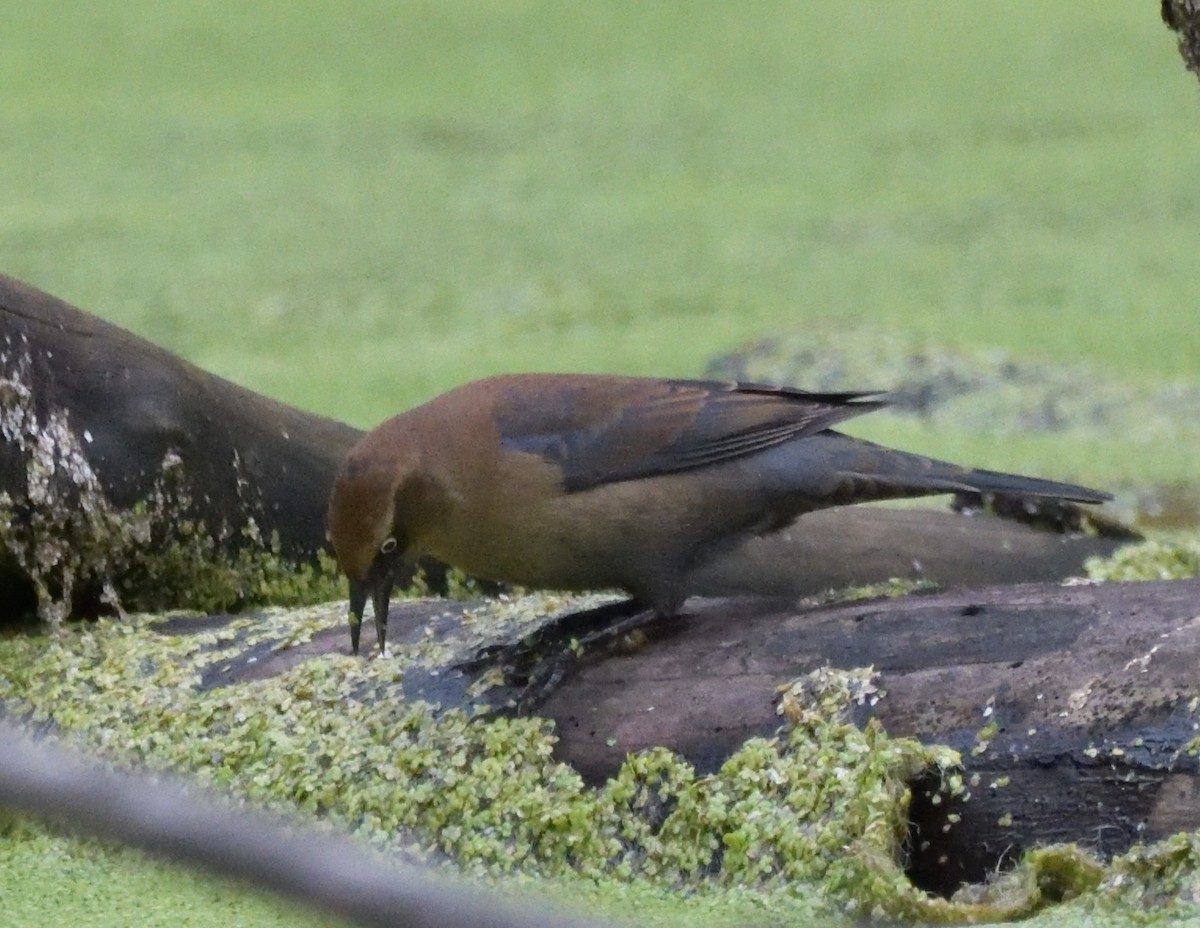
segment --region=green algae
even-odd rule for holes
[[[213,926],[237,926],[241,928],[328,928],[346,923],[283,901],[271,894],[146,857],[136,851],[62,836],[26,825],[17,833],[0,829],[0,893],[5,928],[42,928],[49,924],[71,925],[75,928],[179,928]]]
[[[1152,845],[1136,847],[1113,862],[1108,883],[1110,890],[1124,897],[1127,903],[1146,909],[1162,908],[1182,902],[1200,904],[1200,833],[1190,832],[1176,834]]]
[[[448,855],[472,873],[644,881],[678,892],[734,886],[782,893],[829,879],[849,904],[858,875],[877,874],[871,907],[904,896],[913,907],[926,897],[907,884],[897,862],[905,825],[905,780],[934,757],[916,742],[889,739],[874,725],[861,732],[845,721],[822,723],[816,714],[771,739],[752,740],[713,776],[702,777],[677,756],[661,749],[631,757],[615,777],[599,789],[588,788],[574,770],[554,759],[551,723],[537,718],[471,719],[459,709],[438,713],[426,704],[405,702],[399,691],[404,672],[421,660],[416,650],[369,662],[338,656],[309,660],[275,678],[205,691],[197,686],[205,668],[234,656],[237,628],[179,637],[153,634],[150,620],[131,616],[126,622],[105,620],[60,636],[13,639],[0,645],[0,661],[13,669],[0,684],[7,713],[122,762],[186,771],[259,802],[326,818],[380,846],[424,857]],[[269,612],[258,623],[312,629],[341,619],[339,606],[300,613]],[[847,865],[846,847],[862,849]]]
[[[313,564],[284,557],[277,533],[263,540],[252,518],[240,532],[243,537],[236,545],[225,544],[199,524],[186,519],[171,523],[156,516],[152,522],[156,530],[169,525],[171,540],[136,551],[122,552],[124,556],[115,564],[113,587],[122,608],[135,611],[190,610],[208,613],[248,609],[269,604],[273,606],[294,606],[326,601],[344,593],[345,582],[332,556],[319,551]]]
[[[838,589],[830,589],[820,594],[805,597],[800,601],[807,606],[816,606],[839,603],[845,603],[885,598],[896,598],[912,594],[929,593],[939,590],[938,584],[926,578],[913,579],[909,578],[895,577],[882,582]]]
[[[1200,537],[1182,537],[1174,539],[1151,539],[1144,542],[1122,547],[1106,558],[1089,558],[1084,565],[1087,576],[1093,580],[1114,581],[1131,581],[1185,579],[1200,577]]]
[[[258,803],[327,822],[387,850],[425,860],[452,860],[466,872],[490,879],[517,877],[633,890],[683,899],[704,896],[718,914],[725,894],[757,901],[777,915],[811,913],[815,898],[827,916],[863,915],[942,922],[1023,917],[1066,899],[1086,900],[1097,911],[1131,898],[1133,887],[1157,886],[1162,868],[1116,862],[1096,880],[1095,862],[1037,851],[985,893],[945,901],[914,889],[902,871],[910,780],[932,770],[946,796],[966,794],[955,752],[889,736],[874,722],[859,730],[849,722],[850,706],[884,698],[870,671],[819,670],[781,689],[779,735],[750,740],[713,775],[704,776],[665,748],[630,756],[614,778],[594,789],[554,756],[554,726],[539,718],[471,717],[472,713],[403,699],[404,676],[446,658],[445,650],[426,639],[369,662],[337,654],[310,658],[271,678],[221,687],[202,687],[203,675],[257,643],[285,649],[344,619],[339,603],[236,619],[219,629],[179,636],[156,631],[154,617],[135,616],[0,642],[0,700],[8,716],[104,755],[112,763],[181,771]],[[498,618],[476,615],[480,635],[495,620],[519,635],[531,610],[514,601],[497,604]],[[1177,880],[1153,892],[1187,903],[1187,874],[1196,872],[1194,855],[1177,863]]]

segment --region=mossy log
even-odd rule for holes
[[[914,868],[968,880],[1023,846],[1070,837],[1109,852],[1138,837],[1192,824],[1189,803],[1169,799],[1191,789],[1195,758],[1184,749],[1191,732],[1192,696],[1180,667],[1194,668],[1195,585],[1004,587],[849,605],[797,608],[796,597],[899,577],[953,586],[1062,578],[1079,572],[1084,558],[1113,551],[1121,538],[1056,534],[988,515],[856,507],[811,514],[782,534],[748,543],[712,567],[702,589],[708,595],[759,594],[755,599],[694,599],[685,617],[651,630],[642,646],[615,654],[597,647],[539,709],[558,722],[562,755],[593,779],[610,773],[626,752],[653,744],[675,748],[703,768],[711,768],[747,737],[775,729],[774,687],[823,664],[878,667],[885,698],[865,709],[894,731],[957,745],[981,778],[956,825],[942,832],[949,805],[914,805]],[[195,368],[169,353],[18,281],[0,277],[0,503],[4,510],[0,577],[9,618],[37,596],[49,621],[63,618],[88,587],[103,594],[169,593],[147,562],[172,539],[203,538],[192,554],[249,544],[295,559],[313,558],[324,546],[324,505],[337,461],[360,433],[348,426],[284,406]],[[230,668],[210,685],[236,682],[313,653],[346,648],[345,630],[338,628],[302,647]],[[390,621],[396,637],[425,635],[425,619],[450,636],[461,613],[441,603],[398,606]],[[412,678],[413,696],[436,697],[446,705],[468,702],[470,675]],[[504,685],[473,690],[492,706],[503,705],[511,694]]]
[[[214,526],[256,518],[263,533],[277,532],[285,554],[311,557],[324,543],[324,510],[332,471],[348,447],[362,434],[355,428],[277,402],[195,367],[160,347],[12,278],[0,276],[0,325],[8,417],[33,416],[42,426],[61,413],[111,505],[127,508],[148,497],[161,480],[163,461],[177,455],[198,511]],[[0,450],[4,491],[29,492],[28,474],[21,465],[19,437],[6,431]],[[30,393],[19,408],[12,402],[25,387]]]
[[[0,276],[0,485],[5,511],[0,586],[11,609],[38,607],[45,620],[94,609],[96,598],[130,594],[130,585],[163,586],[164,579],[146,557],[173,544],[187,544],[198,559],[215,558],[250,546],[292,561],[312,561],[323,546],[325,505],[334,467],[360,432],[350,426],[278,403],[204,371],[149,342],[17,280]],[[142,607],[184,605],[186,597],[159,591],[137,603]]]
[[[682,615],[639,630],[635,635],[590,648],[535,711],[556,723],[558,756],[595,784],[614,774],[627,754],[662,745],[678,752],[702,772],[715,770],[750,738],[771,735],[780,727],[779,689],[817,671],[874,668],[872,683],[852,718],[860,726],[873,719],[890,734],[951,746],[961,754],[967,795],[954,798],[937,778],[913,782],[907,867],[915,882],[929,890],[951,892],[964,882],[978,882],[1034,847],[1071,841],[1106,858],[1135,844],[1200,827],[1197,737],[1200,726],[1200,580],[1126,583],[1014,584],[815,605],[765,598],[692,599]],[[521,640],[536,616],[491,634],[477,604],[416,601],[394,605],[389,618],[390,637],[398,648],[432,646],[441,657],[432,668],[410,667],[403,676],[405,697],[472,711],[510,711],[524,681],[472,660],[482,642]],[[345,627],[323,631],[304,644],[283,650],[264,642],[204,677],[202,687],[219,687],[272,676],[302,661],[349,648]],[[212,626],[205,620],[177,619],[161,628],[172,635]]]
[[[770,734],[780,722],[775,712],[777,686],[822,666],[876,668],[878,693],[859,707],[857,723],[875,717],[890,734],[946,744],[961,752],[970,795],[965,801],[938,797],[936,784],[915,784],[909,871],[926,888],[952,889],[963,881],[977,881],[1033,846],[1073,841],[1106,857],[1141,841],[1200,827],[1200,791],[1195,740],[1200,729],[1200,580],[1117,584],[1013,585],[804,608],[750,599],[695,601],[680,620],[659,627],[635,650],[586,660],[568,684],[560,687],[537,710],[558,723],[560,754],[592,780],[611,774],[627,752],[665,743],[704,769],[712,769],[749,737]]]

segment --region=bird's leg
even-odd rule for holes
[[[628,599],[564,615],[542,625],[512,644],[488,646],[479,650],[473,658],[458,665],[459,670],[472,671],[497,664],[509,667],[523,663],[552,646],[579,640],[618,621],[624,617],[642,613],[645,609],[636,599]]]
[[[563,680],[585,650],[596,645],[615,642],[630,631],[648,624],[660,617],[656,611],[645,607],[638,600],[629,599],[566,615],[540,627],[513,644],[483,648],[470,660],[457,665],[459,669],[473,674],[489,666],[503,669],[506,684],[520,689],[521,693],[517,700],[517,713],[527,714],[545,700]]]
[[[590,648],[597,645],[611,645],[629,633],[652,623],[664,617],[655,610],[642,607],[637,600],[628,600],[615,605],[625,606],[633,611],[614,622],[600,626],[578,637],[573,637],[555,653],[541,657],[531,669],[516,706],[517,715],[529,714],[548,698],[566,677],[582,655]]]

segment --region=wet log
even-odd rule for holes
[[[1058,580],[1081,574],[1087,557],[1109,555],[1120,545],[1139,536],[1120,526],[1107,526],[1103,535],[1060,533],[971,510],[955,512],[928,509],[855,506],[812,512],[777,534],[748,541],[716,561],[700,576],[698,594],[713,597],[748,596],[805,597],[831,590],[880,583],[894,578],[935,583],[939,587]]]
[[[1137,843],[1200,827],[1200,776],[1196,751],[1200,732],[1200,580],[1154,582],[1013,584],[818,605],[763,598],[692,599],[681,616],[641,629],[634,644],[627,638],[591,648],[535,711],[556,723],[558,756],[595,784],[616,772],[627,754],[663,745],[687,758],[700,772],[713,771],[751,737],[772,736],[783,722],[777,711],[779,687],[822,668],[875,668],[876,699],[854,709],[856,725],[875,718],[888,733],[951,746],[961,753],[969,795],[951,799],[932,778],[913,782],[907,867],[915,882],[931,891],[951,892],[964,882],[979,882],[1032,847],[1072,841],[1106,858]],[[403,693],[448,708],[507,712],[521,691],[519,677],[481,688],[488,664],[470,664],[480,646],[478,613],[465,623],[462,614],[480,605],[419,601],[395,604],[388,620],[394,646],[419,646],[431,636],[451,646],[438,666],[405,670]],[[213,667],[200,684],[207,689],[267,677],[322,654],[347,652],[345,626],[329,629],[293,649],[259,641],[236,660]],[[213,620],[177,619],[160,627],[164,634],[210,629]]]
[[[0,587],[11,612],[39,603],[44,620],[92,608],[103,586],[111,599],[122,572],[137,571],[137,549],[160,548],[181,537],[212,539],[214,554],[257,545],[293,561],[311,561],[324,544],[324,511],[333,468],[360,433],[349,426],[278,403],[197,368],[149,342],[17,280],[0,276],[0,490],[5,504]],[[162,582],[148,570],[145,583]]]
[[[930,872],[969,880],[1021,846],[1068,837],[1114,851],[1134,837],[1191,825],[1194,758],[1181,748],[1192,730],[1190,678],[1164,674],[1195,666],[1196,585],[1002,587],[845,606],[797,608],[795,597],[897,577],[932,580],[944,586],[1062,578],[1079,572],[1086,556],[1111,552],[1122,539],[1054,534],[991,516],[861,507],[810,514],[784,533],[749,543],[713,566],[702,586],[707,595],[768,594],[788,599],[696,599],[684,617],[652,631],[643,647],[627,654],[596,649],[539,710],[559,722],[561,755],[593,779],[611,773],[627,751],[666,744],[708,770],[750,736],[775,730],[774,687],[827,662],[845,667],[875,664],[888,695],[874,710],[890,731],[958,745],[985,779],[964,807],[960,824],[942,833],[946,803],[915,816],[914,867],[933,859]],[[325,501],[336,465],[358,430],[285,406],[211,375],[122,330],[18,281],[0,277],[0,505],[4,511],[0,584],[9,617],[37,592],[75,604],[90,563],[109,584],[138,561],[128,553],[152,548],[186,521],[230,547],[273,535],[283,556],[310,559],[323,547]],[[267,672],[315,652],[346,649],[345,629],[337,628],[306,646],[225,670],[215,686]],[[398,606],[391,620],[397,640],[423,633],[425,619],[455,625],[442,603]],[[470,676],[447,673],[437,694],[446,706],[465,700]],[[992,716],[1003,726],[978,757],[970,754],[990,700]],[[990,790],[988,784],[1006,775],[1012,786]],[[123,546],[123,561],[104,545]]]
[[[332,470],[361,432],[342,423],[282,404],[200,369],[152,343],[17,280],[0,275],[0,333],[5,391],[5,440],[0,446],[0,488],[8,493],[29,491],[29,477],[21,437],[61,416],[110,503],[122,509],[148,497],[161,477],[164,458],[183,470],[196,510],[214,526],[255,516],[264,533],[277,532],[285,555],[311,556],[324,542],[324,511]]]
[[[591,656],[538,710],[558,723],[560,756],[595,781],[613,773],[627,752],[666,744],[709,771],[750,737],[771,734],[780,723],[775,711],[776,687],[821,666],[847,669],[874,666],[882,698],[857,710],[859,723],[876,717],[890,734],[945,744],[961,751],[971,792],[966,801],[933,800],[936,784],[915,783],[909,872],[924,887],[945,891],[980,879],[1033,846],[1071,840],[1106,857],[1138,842],[1200,827],[1200,791],[1195,740],[1200,729],[1200,580],[1123,584],[1009,585],[811,608],[753,599],[693,601],[684,616],[655,630],[638,650]]]

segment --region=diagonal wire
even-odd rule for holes
[[[541,904],[535,907],[498,899],[477,888],[428,869],[387,861],[344,838],[294,828],[266,814],[235,807],[227,800],[184,782],[132,772],[115,772],[62,747],[33,740],[12,725],[0,722],[0,807],[63,825],[81,835],[116,841],[223,876],[252,881],[284,897],[374,928],[601,928],[604,923]]]

